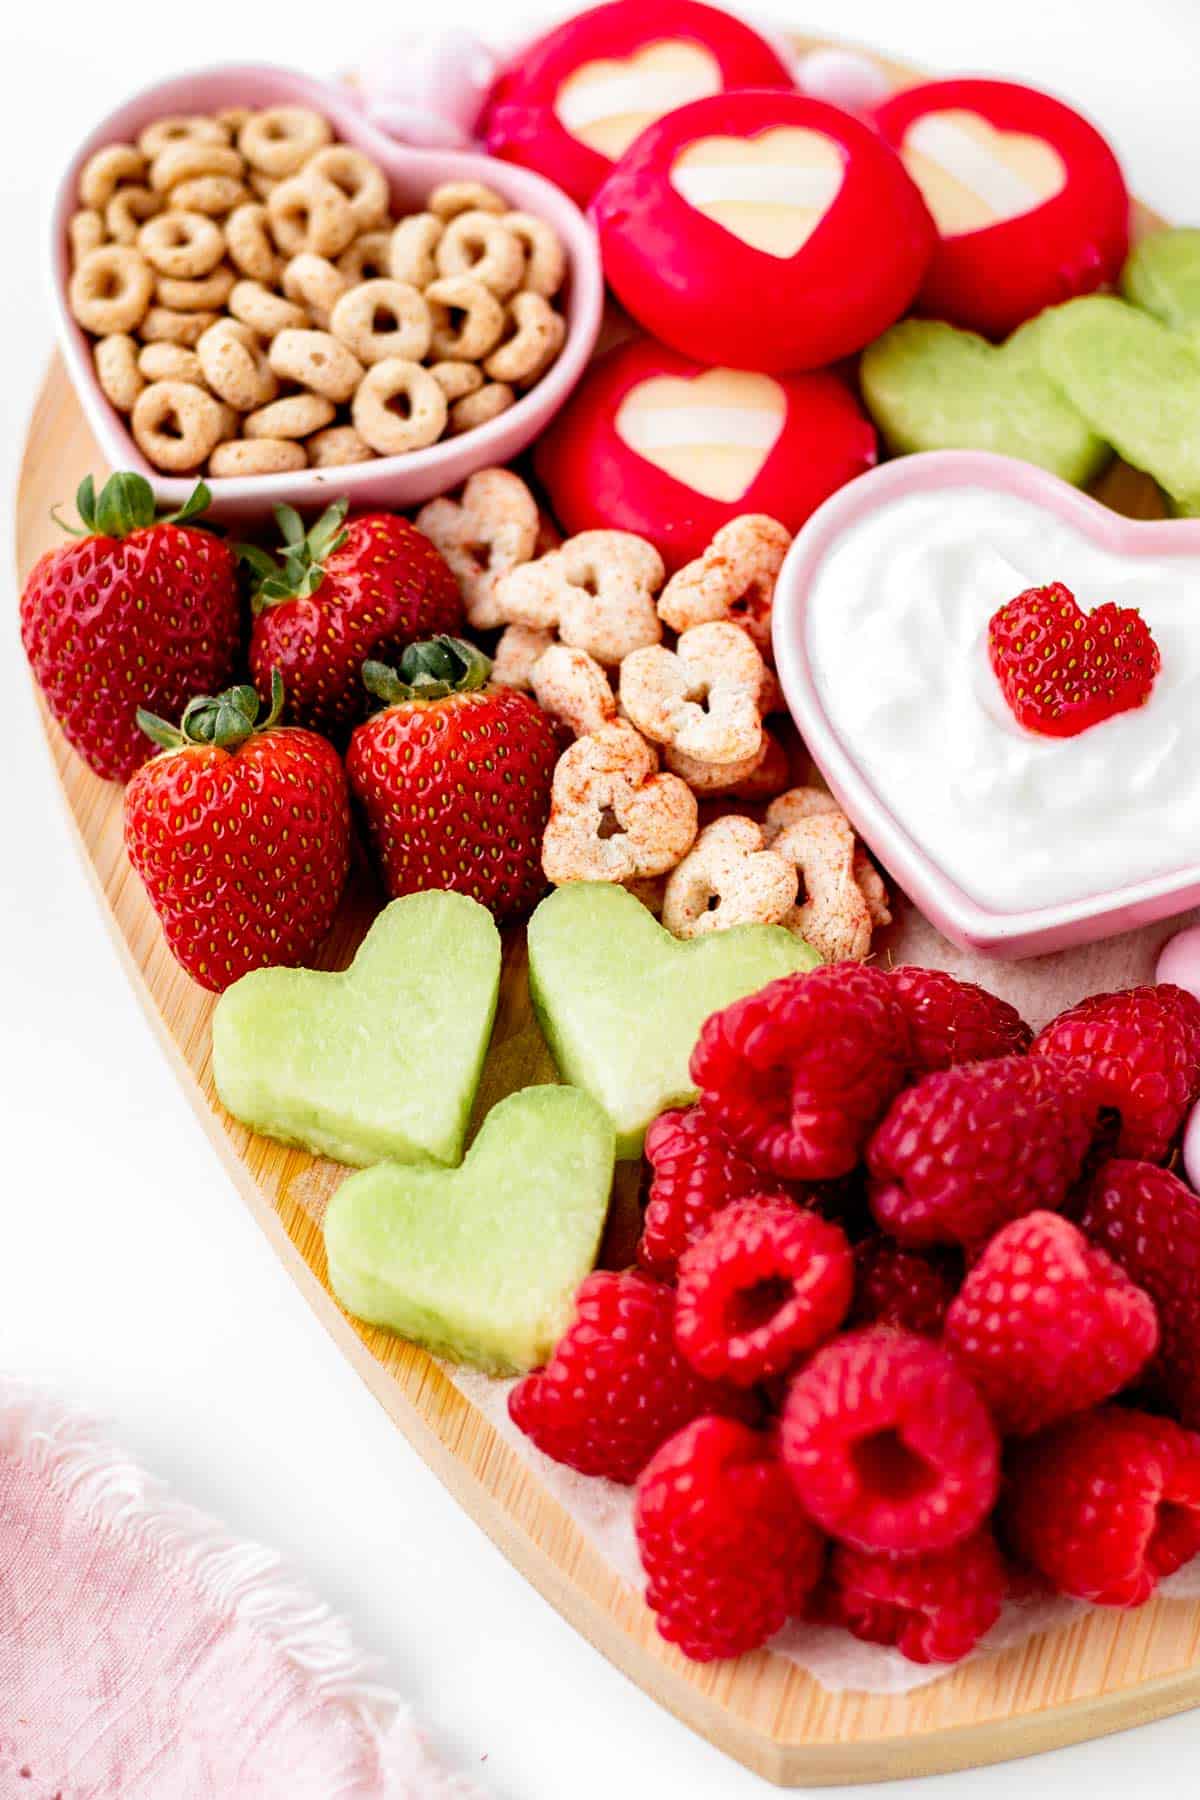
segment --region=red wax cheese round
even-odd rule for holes
[[[486,117],[485,136],[491,154],[536,169],[585,206],[612,166],[645,127],[672,110],[698,98],[736,88],[793,88],[793,75],[770,44],[750,27],[718,9],[690,0],[612,0],[573,17],[523,51],[499,77]]]
[[[1130,200],[1116,157],[1100,134],[1071,108],[1043,93],[1021,85],[991,80],[946,80],[908,89],[883,102],[874,118],[920,188],[941,236],[918,301],[923,311],[998,339],[1041,311],[1115,280],[1128,251]]]
[[[793,93],[746,91],[697,100],[648,127],[621,160],[593,200],[606,276],[623,305],[649,332],[688,355],[741,368],[775,371],[818,367],[857,351],[905,313],[916,294],[937,241],[931,217],[899,158],[869,127],[833,106]]]
[[[794,532],[833,491],[875,464],[876,436],[846,383],[830,372],[773,376],[761,372],[703,366],[651,341],[639,339],[619,346],[598,360],[535,451],[536,470],[560,524],[570,534],[597,526],[631,531],[653,541],[671,571],[700,555],[722,525],[742,513],[766,513]]]

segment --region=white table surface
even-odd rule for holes
[[[6,1152],[0,1247],[0,1368],[54,1377],[65,1392],[110,1416],[127,1447],[236,1531],[284,1548],[382,1659],[385,1675],[411,1697],[446,1755],[483,1773],[504,1800],[606,1800],[611,1794],[741,1800],[767,1787],[674,1722],[589,1648],[511,1568],[441,1488],[332,1347],[243,1207],[152,1041],[79,869],[35,723],[11,610],[0,660],[0,936],[6,969],[0,1005],[0,1105]],[[198,62],[264,57],[325,73],[347,64],[387,26],[383,6],[338,0],[335,24],[317,8],[266,0],[8,2],[0,28],[0,68],[5,76],[0,187],[5,494],[11,492],[25,419],[51,341],[40,268],[45,201],[53,175],[78,134],[132,87]],[[1109,131],[1138,193],[1178,221],[1200,222],[1196,95],[1200,66],[1200,3],[1184,0],[811,0],[796,24],[883,46],[937,70],[1021,75],[1081,104]],[[936,1791],[963,1800],[992,1800],[1028,1783],[1041,1799],[1194,1794],[1200,1717],[1185,1717],[1030,1763],[947,1777]],[[481,29],[500,11],[493,0],[452,0],[444,15]],[[397,33],[418,28],[424,9],[402,4],[390,13]],[[922,1784],[891,1789],[902,1800]]]

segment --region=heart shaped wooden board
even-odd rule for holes
[[[533,1472],[424,1352],[344,1316],[328,1291],[319,1218],[344,1169],[250,1134],[220,1109],[211,1080],[209,1027],[213,1001],[174,965],[122,846],[122,790],[89,774],[42,708],[46,737],[84,860],[134,987],[172,1063],[252,1211],[332,1338],[456,1498],[522,1572],[590,1641],[663,1705],[722,1749],[780,1785],[838,1784],[912,1776],[1016,1757],[1141,1723],[1200,1703],[1200,1603],[1158,1600],[1132,1616],[1097,1609],[1012,1649],[977,1659],[930,1685],[899,1696],[827,1691],[795,1665],[766,1651],[730,1663],[696,1667],[662,1643],[641,1600],[605,1563]],[[1159,927],[1061,956],[1006,967],[958,955],[901,902],[898,923],[878,947],[883,956],[951,967],[1003,991],[1035,1024],[1085,992],[1150,978],[1157,948],[1174,927]],[[103,465],[60,361],[54,360],[30,425],[18,498],[18,576],[58,537],[48,511]],[[507,937],[499,1011],[476,1114],[521,1086],[556,1078],[529,1005],[523,932]],[[380,899],[369,876],[357,872],[322,962],[344,967]],[[614,1267],[629,1261],[635,1227],[638,1169],[622,1165],[602,1259]],[[1099,496],[1126,512],[1155,514],[1157,495],[1127,470],[1109,476]],[[899,87],[920,78],[901,65],[883,64]],[[1160,223],[1139,208],[1139,229]]]

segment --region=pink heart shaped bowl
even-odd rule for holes
[[[52,213],[50,247],[51,286],[58,335],[68,370],[89,422],[110,465],[145,474],[163,504],[179,505],[194,485],[195,476],[164,476],[146,462],[120,414],[110,405],[97,383],[88,336],[71,316],[66,297],[69,274],[67,223],[75,210],[79,170],[90,155],[103,144],[132,140],[150,121],[168,114],[205,112],[242,104],[258,108],[285,103],[304,105],[325,114],[339,139],[367,153],[386,171],[396,212],[421,210],[431,189],[445,181],[484,181],[508,198],[514,208],[538,215],[554,227],[565,246],[570,267],[564,298],[568,332],[558,359],[538,384],[492,422],[410,453],[327,470],[209,480],[215,514],[226,519],[250,518],[283,501],[297,507],[319,507],[333,494],[347,494],[353,506],[411,507],[456,486],[478,468],[509,462],[541,432],[566,399],[590,361],[603,313],[603,278],[594,231],[572,201],[545,179],[527,170],[471,152],[403,146],[381,132],[363,114],[349,91],[275,66],[225,65],[174,78],[140,91],[89,132],[60,181]]]
[[[1014,958],[1064,948],[1183,911],[1200,902],[1200,522],[1128,520],[1037,467],[988,453],[932,452],[897,460],[850,483],[822,506],[799,533],[779,576],[773,617],[777,667],[791,713],[817,765],[857,830],[901,887],[935,926],[954,943]],[[1026,588],[1062,581],[1087,612],[1106,601],[1139,610],[1158,643],[1162,664],[1146,703],[1065,738],[1032,733],[1017,723],[988,660],[987,623],[996,610]]]

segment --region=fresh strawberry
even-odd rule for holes
[[[328,508],[307,533],[298,514],[288,506],[277,507],[275,515],[284,539],[282,563],[253,546],[241,546],[241,554],[258,579],[253,598],[254,621],[249,651],[252,676],[264,702],[269,694],[273,669],[279,668],[286,685],[289,719],[334,737],[354,723],[363,712],[362,663],[369,658],[394,659],[413,641],[460,628],[463,615],[459,588],[447,563],[428,538],[402,517],[388,513],[363,514],[346,522],[347,502],[342,499]]]
[[[225,542],[194,524],[210,501],[209,490],[200,482],[180,511],[158,518],[150,484],[140,475],[121,472],[110,477],[97,498],[91,476],[80,484],[75,501],[83,527],[71,544],[44,553],[30,574],[20,605],[24,649],[51,711],[65,735],[96,775],[126,781],[153,751],[135,719],[139,705],[176,717],[195,693],[219,687],[231,677],[240,637],[235,554]]]
[[[1071,737],[1110,717],[1139,707],[1147,701],[1161,666],[1160,653],[1148,626],[1136,609],[1105,603],[1085,613],[1069,589],[1058,583],[1027,590],[1002,606],[988,623],[989,660],[1017,722],[1034,732],[1055,737]]]
[[[391,896],[427,889],[449,889],[469,894],[502,920],[529,909],[544,889],[540,847],[549,813],[551,781],[562,747],[556,723],[525,693],[489,683],[490,659],[463,640],[442,636],[406,649],[397,671],[372,660],[364,665],[363,680],[385,707],[354,730],[347,757],[347,772]]]
[[[243,686],[189,703],[178,728],[141,710],[140,726],[163,751],[136,774],[125,794],[125,844],[179,964],[201,985],[220,992],[252,968],[305,963],[330,929],[348,872],[350,829],[348,796],[341,761],[328,741],[310,731],[278,725],[285,695],[276,673],[270,715],[258,724],[259,700],[253,687]]]

